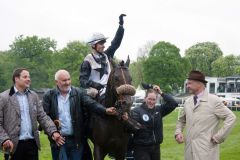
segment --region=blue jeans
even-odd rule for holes
[[[75,142],[73,137],[65,137],[65,144],[63,146],[59,147],[55,144],[51,144],[52,159],[55,160],[82,160],[83,154],[83,145],[77,147],[76,143]]]

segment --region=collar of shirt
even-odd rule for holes
[[[199,102],[201,97],[203,96],[204,92],[204,90],[201,92],[197,95],[196,94],[197,98],[197,104]]]
[[[197,95],[198,99],[202,97],[204,93],[204,90]]]
[[[57,95],[61,95],[61,93],[58,87],[57,88]],[[68,93],[69,95],[71,91],[72,90],[70,86]]]
[[[19,91],[18,90],[14,84],[14,92],[17,94],[21,94],[19,95],[24,94],[28,95],[27,94],[31,91],[27,88],[24,92],[25,93],[22,93]]]

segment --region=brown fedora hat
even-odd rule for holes
[[[193,70],[189,73],[189,74],[188,78],[186,79],[199,81],[205,84],[205,83],[209,83],[205,80],[205,75],[199,71]]]

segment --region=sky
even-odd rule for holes
[[[120,47],[115,53],[115,57],[125,60],[129,54],[131,60],[136,60],[140,48],[144,48],[148,42],[152,41],[156,42],[165,41],[175,45],[180,49],[180,54],[184,57],[184,51],[193,45],[199,42],[204,42],[208,41],[217,43],[225,55],[231,54],[240,55],[240,1],[238,0],[117,0],[39,0],[0,0],[0,18],[1,22],[0,33],[0,51],[8,50],[10,45],[19,35],[30,36],[36,35],[41,38],[49,37],[57,41],[57,48],[61,49],[69,42],[77,40],[85,42],[90,38],[93,33],[98,32],[102,33],[109,38],[106,47],[110,46],[110,42],[113,38],[118,27],[118,18],[121,13],[126,13],[124,26],[125,30],[124,38]]]

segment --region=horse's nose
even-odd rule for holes
[[[133,103],[133,99],[128,99],[126,103],[131,106]]]
[[[133,102],[131,99],[130,99],[123,101],[122,105],[127,109],[128,109],[132,106]]]

